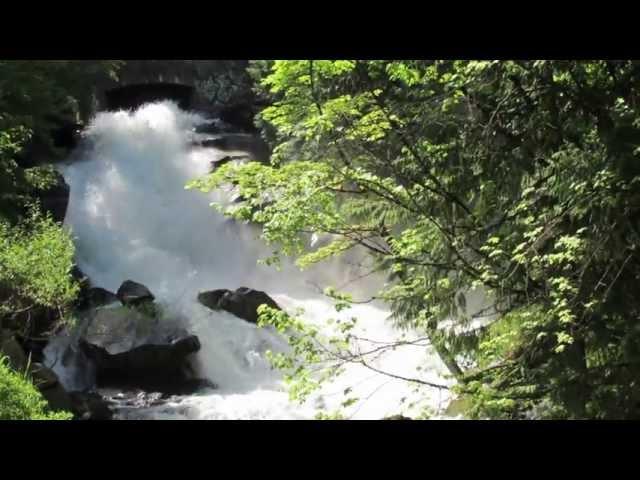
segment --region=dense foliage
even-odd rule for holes
[[[73,244],[68,233],[46,213],[42,212],[38,193],[51,187],[58,179],[51,163],[61,159],[65,153],[55,147],[51,137],[52,130],[63,122],[73,122],[88,114],[91,109],[93,80],[114,74],[120,62],[109,61],[0,61],[0,329],[9,329],[11,334],[18,333],[25,339],[33,331],[42,333],[66,318],[66,314],[78,291],[78,287],[71,274],[73,263]],[[67,414],[50,414],[45,410],[46,403],[27,378],[0,362],[0,419],[57,419],[70,418]]]
[[[47,406],[47,403],[30,380],[19,373],[12,370],[8,367],[4,359],[0,356],[0,420],[66,420],[71,418],[71,414],[64,412],[50,412]]]
[[[0,216],[14,220],[20,214],[25,203],[29,203],[34,189],[45,187],[52,177],[50,168],[38,165],[27,168],[20,168],[18,161],[28,149],[37,145],[44,153],[47,163],[59,160],[61,152],[52,145],[50,131],[61,119],[69,121],[87,116],[92,106],[93,97],[92,84],[103,76],[114,75],[121,62],[113,61],[0,61]]]
[[[456,390],[467,402],[467,416],[498,418],[640,418],[640,302],[634,290],[639,277],[640,181],[640,63],[629,61],[300,61],[254,62],[252,70],[272,104],[261,112],[260,121],[275,131],[272,164],[225,165],[192,185],[207,190],[229,183],[236,184],[244,201],[225,210],[230,216],[263,224],[263,238],[277,249],[271,262],[282,254],[298,256],[302,267],[358,247],[367,249],[390,282],[379,296],[393,308],[396,326],[423,331],[457,380]],[[312,379],[308,365],[333,359],[338,374],[340,362],[365,360],[349,350],[351,326],[345,325],[331,342],[318,341],[316,334],[290,316],[264,311],[263,319],[292,334],[297,359],[278,357],[277,363],[297,379]],[[318,248],[309,248],[308,235],[331,235],[334,241]],[[484,303],[478,306],[466,301],[473,292],[482,292]],[[316,379],[302,382],[302,397],[317,385]],[[348,304],[349,297],[333,292],[342,304]]]
[[[92,93],[91,82],[101,76],[113,74],[120,63],[112,61],[0,61],[0,246],[0,300],[0,322],[26,312],[36,306],[61,308],[72,300],[77,290],[70,276],[73,257],[73,246],[67,233],[41,212],[37,195],[38,191],[45,190],[55,182],[56,176],[51,163],[59,159],[60,152],[52,144],[50,133],[57,119],[74,120],[88,105]],[[24,167],[19,164],[26,151],[37,142],[45,146],[45,163]]]
[[[74,252],[73,243],[68,232],[64,230],[47,216],[43,216],[34,208],[29,218],[14,226],[0,219],[0,301],[0,321],[3,317],[10,318],[16,314],[26,312],[37,307],[45,307],[62,309],[73,301],[78,291],[78,286],[73,280],[71,273]]]

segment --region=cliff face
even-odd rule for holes
[[[248,64],[248,60],[128,60],[118,73],[118,81],[105,79],[95,85],[94,111],[105,109],[108,103],[106,92],[120,86],[154,83],[169,83],[180,84],[195,87],[191,101],[191,108],[214,113],[223,106],[236,103],[251,103],[253,99],[253,94],[251,90],[251,82],[245,70]]]
[[[140,83],[128,85],[120,86],[105,92],[106,102],[105,108],[113,111],[121,109],[125,109],[136,108],[146,103],[152,102],[169,98],[177,102],[180,108],[187,110],[191,109],[193,94],[195,89],[191,86],[177,83]]]

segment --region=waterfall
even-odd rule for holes
[[[372,372],[361,365],[348,365],[344,374],[303,405],[291,404],[279,373],[272,369],[265,357],[266,350],[285,351],[286,341],[270,329],[263,329],[223,312],[214,312],[196,302],[198,291],[246,286],[267,292],[284,309],[304,308],[304,320],[321,324],[328,318],[360,317],[362,336],[386,342],[398,336],[386,321],[389,313],[385,306],[372,303],[358,305],[337,314],[331,301],[320,294],[317,287],[347,285],[357,294],[367,295],[383,285],[379,279],[368,277],[358,282],[348,283],[360,273],[356,257],[325,264],[303,272],[286,262],[280,271],[256,263],[272,251],[260,240],[258,228],[227,219],[209,206],[212,201],[228,201],[228,192],[218,191],[208,194],[184,189],[186,183],[209,172],[210,162],[227,154],[211,148],[193,147],[189,137],[194,127],[205,120],[196,114],[183,111],[170,101],[147,104],[133,112],[98,112],[88,129],[86,145],[61,170],[72,190],[65,224],[74,237],[78,265],[94,284],[114,292],[124,280],[131,279],[148,286],[167,315],[182,322],[182,327],[199,337],[202,347],[196,358],[200,374],[219,386],[138,413],[143,418],[236,419],[280,419],[313,418],[317,408],[338,408],[347,387],[361,400],[344,411],[354,418],[381,418],[387,415],[413,411],[401,409],[415,394],[411,384]],[[429,348],[408,345],[384,355],[373,362],[376,367],[392,373],[442,383],[443,365]],[[426,388],[419,393],[435,409],[446,404],[446,391]],[[65,342],[60,339],[50,350]]]

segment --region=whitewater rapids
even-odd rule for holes
[[[85,146],[74,153],[74,161],[66,163],[61,170],[72,191],[65,223],[74,236],[77,264],[94,284],[114,292],[124,280],[131,279],[147,286],[167,313],[200,338],[202,349],[196,356],[200,374],[219,386],[156,407],[144,408],[119,418],[175,419],[313,419],[319,409],[331,411],[339,407],[347,386],[360,401],[343,410],[352,419],[379,419],[393,414],[417,415],[425,405],[437,413],[447,406],[448,391],[425,388],[416,393],[413,385],[378,374],[359,365],[348,365],[345,374],[302,405],[290,402],[279,372],[272,370],[264,355],[267,350],[284,351],[287,343],[273,331],[256,327],[227,313],[211,311],[195,301],[198,291],[245,286],[268,292],[284,309],[304,308],[306,321],[321,325],[329,318],[359,317],[362,337],[386,342],[398,337],[387,321],[389,314],[384,305],[362,304],[337,314],[331,301],[318,292],[325,286],[348,286],[357,297],[365,298],[383,285],[378,278],[348,283],[360,274],[357,256],[302,272],[288,263],[279,271],[256,263],[270,254],[255,227],[229,220],[210,207],[212,201],[228,201],[228,192],[218,191],[208,194],[184,189],[187,182],[208,173],[211,161],[229,154],[211,148],[193,147],[189,139],[194,127],[205,120],[196,114],[182,111],[169,101],[146,105],[133,112],[98,112],[88,129]],[[380,357],[371,363],[384,371],[437,383],[452,383],[443,378],[446,370],[431,349],[407,345]],[[413,399],[420,397],[427,402],[410,407]]]

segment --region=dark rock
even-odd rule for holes
[[[211,167],[210,171],[213,172],[218,168],[232,161],[245,160],[250,160],[251,157],[247,155],[238,155],[236,156],[225,156],[219,159],[210,162]]]
[[[59,172],[55,172],[55,181],[47,188],[34,191],[35,197],[39,199],[44,211],[50,213],[52,217],[56,222],[61,223],[64,221],[68,205],[70,193],[70,187]]]
[[[198,134],[215,134],[220,133],[221,129],[217,122],[213,121],[198,125],[192,130]]]
[[[87,342],[105,348],[109,353],[114,354],[127,351],[137,346],[149,343],[156,343],[163,344],[167,343],[167,334],[172,332],[164,332],[160,331],[163,327],[159,324],[159,320],[155,314],[155,303],[150,302],[139,305],[131,306],[112,305],[107,308],[85,309],[85,327],[82,332],[82,338]]]
[[[73,412],[73,402],[68,392],[59,383],[53,387],[41,391],[42,395],[47,402],[51,410],[56,411],[60,411]]]
[[[213,310],[219,310],[220,308],[219,303],[222,297],[226,294],[232,293],[227,289],[219,289],[210,291],[200,292],[197,297],[198,302],[207,307]]]
[[[56,374],[50,369],[39,363],[35,363],[31,365],[30,372],[33,382],[47,402],[50,409],[56,411],[63,410],[69,412],[73,412],[73,402],[69,394],[60,383]]]
[[[212,139],[203,140],[200,145],[204,147],[215,148],[224,151],[237,151],[246,152],[252,160],[262,163],[268,163],[270,158],[270,149],[263,139],[257,135],[243,134],[225,134]]]
[[[212,389],[216,389],[219,387],[215,383],[207,379],[196,378],[186,382],[182,388],[182,393],[173,393],[175,394],[182,395],[191,393],[195,391],[200,390],[207,388]]]
[[[28,364],[28,358],[18,340],[7,332],[2,331],[0,334],[0,354],[7,357],[11,368],[16,371],[23,372]]]
[[[76,147],[82,138],[82,133],[83,125],[75,122],[66,122],[51,131],[51,136],[55,147],[70,150]]]
[[[136,416],[135,410],[141,409],[145,409],[165,404],[169,401],[173,403],[179,403],[183,400],[177,395],[184,395],[181,393],[151,392],[138,389],[126,389],[108,397],[109,402],[116,414],[118,418],[141,418]],[[196,391],[189,391],[184,394],[194,393]]]
[[[146,286],[131,280],[125,280],[119,288],[116,295],[123,305],[127,306],[132,305],[137,305],[149,301],[153,301],[155,297]]]
[[[212,134],[210,135],[225,133],[232,133],[238,129],[234,126],[217,119],[213,119],[215,120],[209,122],[198,125],[194,128],[194,133],[199,134]]]
[[[31,360],[33,362],[37,362],[42,363],[44,360],[44,350],[48,343],[48,338],[35,338],[27,337],[17,334],[16,338],[22,347],[24,351]]]
[[[115,294],[107,290],[100,287],[93,287],[81,292],[78,304],[78,308],[83,309],[95,308],[115,303],[120,301],[119,297]]]
[[[30,371],[34,385],[41,391],[49,389],[59,384],[59,380],[56,374],[50,369],[39,363],[33,363],[31,366]]]
[[[221,107],[218,112],[218,117],[223,121],[243,131],[254,133],[257,129],[254,123],[254,118],[256,113],[254,105],[250,103],[238,102],[236,103],[228,104]]]
[[[74,265],[71,270],[71,273],[72,277],[82,285],[90,286],[90,280],[88,276],[76,265]]]
[[[209,308],[215,310],[224,310],[251,323],[257,323],[258,319],[258,307],[263,304],[273,308],[280,309],[276,302],[264,292],[245,287],[241,287],[234,291],[223,289],[199,293],[197,298],[200,303]]]
[[[382,419],[384,420],[412,420],[411,418],[401,415],[393,415],[391,416],[389,416]]]
[[[155,82],[153,83],[145,83],[124,85],[109,90],[105,92],[106,102],[107,109],[112,111],[122,109],[126,110],[135,109],[144,104],[164,100],[171,100],[177,103],[179,107],[184,110],[189,110],[191,106],[194,91],[194,87],[182,84],[165,82]]]
[[[121,353],[111,354],[105,349],[81,340],[79,346],[89,360],[95,365],[96,373],[96,385],[101,386],[133,386],[147,390],[164,392],[178,390],[193,381],[190,375],[190,355],[197,352],[201,347],[199,340],[196,336],[191,335],[177,340],[168,344],[156,345],[150,344],[139,346]]]
[[[97,421],[110,420],[113,418],[113,412],[110,406],[110,402],[100,394],[93,392],[71,392],[70,395],[72,402],[72,410],[76,419],[83,420],[99,420]]]
[[[43,337],[54,333],[62,325],[60,321],[61,315],[58,309],[45,306],[36,305],[27,310],[16,313],[10,317],[4,319],[3,323],[6,328],[15,332],[18,332],[20,336],[37,337]]]

